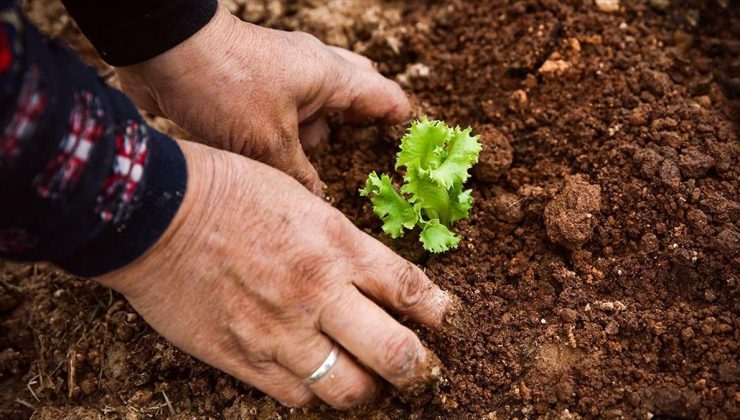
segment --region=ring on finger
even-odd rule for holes
[[[339,346],[334,342],[329,354],[319,367],[310,375],[304,379],[304,383],[308,385],[312,384],[316,382],[328,374],[337,362],[338,358]]]

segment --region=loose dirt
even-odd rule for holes
[[[391,418],[740,418],[739,360],[740,306],[740,3],[724,0],[688,1],[429,1],[387,2],[354,0],[228,1],[233,13],[263,25],[310,31],[325,40],[371,56],[384,73],[401,81],[421,112],[482,133],[486,147],[471,182],[476,200],[470,220],[456,225],[463,239],[458,250],[437,257],[423,253],[413,236],[395,242],[381,236],[378,222],[357,190],[372,169],[390,172],[402,127],[335,125],[331,139],[312,157],[330,191],[331,201],[357,224],[424,268],[430,277],[462,302],[458,321],[439,332],[416,329],[445,365],[444,381],[435,392],[408,402],[388,388],[376,402],[348,414],[322,407],[290,411],[254,390],[178,351],[146,326],[120,296],[93,283],[66,275],[44,265],[0,265],[0,418],[53,418],[142,417],[309,418],[354,417]],[[27,8],[45,30],[70,42],[86,59],[101,64],[55,2],[35,0]]]

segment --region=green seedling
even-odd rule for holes
[[[415,121],[402,139],[395,166],[396,170],[404,168],[403,184],[399,194],[388,175],[374,172],[370,174],[364,188],[360,190],[360,195],[369,197],[373,205],[374,213],[383,221],[382,230],[393,238],[402,238],[405,229],[411,230],[418,225],[421,229],[420,239],[425,250],[436,253],[456,248],[460,240],[450,229],[455,221],[467,218],[472,204],[472,189],[463,190],[463,185],[469,177],[469,170],[477,162],[482,147],[477,136],[471,135],[471,129],[450,128],[442,121],[430,121],[425,116],[421,120]]]

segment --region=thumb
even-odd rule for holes
[[[392,123],[402,122],[409,118],[412,109],[409,101],[405,93],[397,83],[386,78],[373,69],[361,64],[350,62],[345,59],[347,78],[343,85],[337,89],[328,102],[326,108],[333,111],[342,111],[353,118],[383,118]]]

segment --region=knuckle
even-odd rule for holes
[[[350,71],[344,71],[339,78],[339,86],[337,90],[346,101],[345,108],[354,108],[361,96],[362,90],[368,85],[359,85],[356,81],[357,77]]]
[[[345,61],[339,63],[334,69],[331,75],[331,82],[334,91],[333,100],[335,107],[341,109],[351,109],[360,97],[363,90],[367,86],[360,82],[358,76],[362,72],[357,72]]]
[[[234,338],[234,350],[239,352],[247,363],[256,371],[263,373],[269,372],[273,368],[275,358],[272,354],[273,352],[267,340],[262,339],[264,332],[240,321],[241,322],[229,322],[228,327],[230,335]]]
[[[247,355],[261,354],[265,350],[264,341],[259,339],[265,332],[261,322],[254,322],[263,319],[264,315],[260,309],[254,305],[249,305],[242,299],[243,295],[238,289],[227,288],[220,294],[227,297],[220,301],[221,305],[216,310],[221,323],[224,336],[228,338],[229,342],[246,349],[250,350]],[[225,273],[227,277],[229,273]]]
[[[415,334],[409,330],[405,330],[395,334],[388,338],[383,349],[383,358],[381,361],[382,365],[392,376],[403,376],[407,373],[413,371],[415,365],[420,353],[421,344]]]
[[[424,302],[428,290],[428,286],[423,276],[419,275],[418,268],[408,261],[402,261],[398,273],[398,278],[396,294],[394,302],[399,310],[406,311],[416,307]]]

